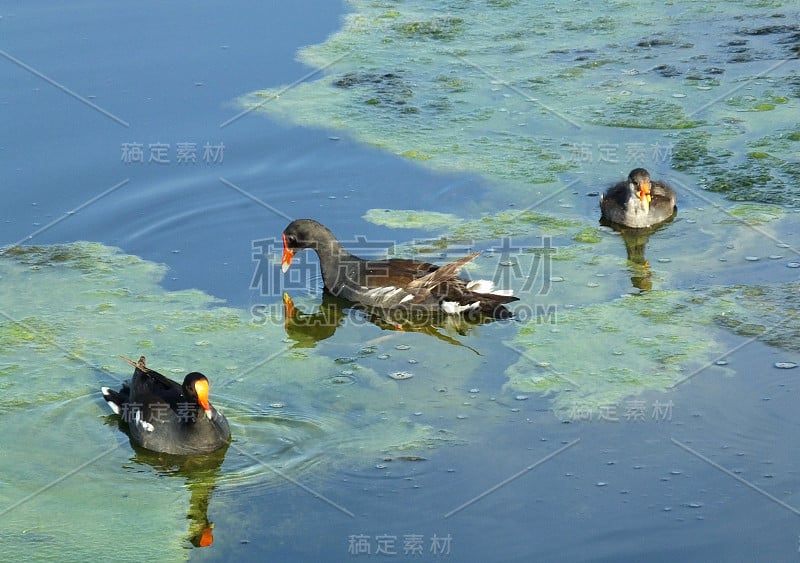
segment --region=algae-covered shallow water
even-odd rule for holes
[[[559,3],[415,1],[326,3],[309,0],[288,6],[254,4],[220,13],[216,4],[107,8],[88,4],[67,14],[48,2],[5,13],[1,101],[14,136],[0,138],[10,188],[0,227],[0,560],[81,561],[88,559],[249,561],[434,560],[450,561],[611,560],[790,560],[797,556],[800,504],[796,410],[800,356],[798,62],[800,7],[790,2]],[[518,294],[515,320],[475,326],[454,322],[397,328],[323,295],[315,258],[299,254],[287,276],[279,274],[280,233],[290,218],[317,217],[362,254],[412,256],[442,263],[476,249],[485,251],[464,274],[493,280]],[[175,378],[199,369],[211,379],[211,400],[230,420],[234,442],[218,456],[185,460],[132,448],[97,391],[131,375],[119,356],[147,355],[149,365]],[[676,220],[649,232],[620,231],[598,224],[597,194],[637,165],[672,183],[679,195]],[[42,154],[42,139],[60,139],[60,149]],[[53,44],[35,39],[31,28],[47,28]],[[141,163],[129,158],[137,142],[146,155]]]

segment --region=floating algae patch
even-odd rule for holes
[[[298,55],[303,62],[322,71],[319,80],[244,95],[237,101],[241,107],[269,113],[302,125],[344,129],[359,140],[438,169],[476,172],[493,179],[498,195],[525,198],[533,185],[556,191],[562,174],[583,170],[599,176],[620,174],[620,166],[667,160],[676,141],[706,134],[712,154],[726,149],[736,153],[743,143],[793,121],[799,82],[791,64],[774,64],[795,57],[796,31],[791,25],[774,25],[777,17],[782,23],[799,19],[798,7],[786,3],[766,12],[759,3],[737,4],[719,0],[707,2],[617,2],[605,6],[472,0],[407,1],[395,3],[349,0],[350,13],[341,29],[321,44],[305,47]]]
[[[595,227],[586,227],[572,237],[574,241],[581,243],[599,243],[602,239],[599,230]]]
[[[519,360],[507,369],[508,381],[506,385],[512,392],[538,392],[551,397],[553,408],[563,417],[572,418],[576,412],[587,409],[595,412],[609,405],[617,405],[646,391],[666,391],[702,370],[708,377],[728,372],[711,363],[724,351],[731,348],[726,332],[747,338],[756,337],[770,345],[793,351],[800,351],[800,319],[796,314],[800,300],[800,284],[777,286],[743,286],[717,287],[692,291],[651,291],[605,303],[559,309],[557,326],[528,322],[508,345],[519,354]]]
[[[477,219],[462,219],[452,214],[427,211],[376,209],[369,209],[363,218],[368,221],[378,225],[394,228],[413,228],[443,231],[447,240],[460,241],[486,240],[516,236],[528,236],[558,233],[562,234],[571,230],[582,233],[578,227],[585,226],[585,222],[575,219],[557,217],[531,210],[513,210],[487,213]]]
[[[363,218],[368,221],[377,225],[395,228],[409,228],[431,230],[436,230],[451,227],[463,221],[453,214],[419,210],[404,210],[370,209],[365,214]]]
[[[732,206],[726,209],[726,213],[730,215],[733,219],[723,219],[722,222],[743,222],[748,225],[761,225],[781,218],[784,214],[783,208],[774,205],[747,203]]]
[[[731,107],[743,111],[770,111],[776,108],[777,104],[784,104],[789,101],[789,97],[776,95],[768,91],[762,98],[750,95],[738,96],[732,96],[725,101]]]
[[[673,167],[697,175],[699,185],[709,191],[723,193],[729,200],[748,201],[796,207],[800,205],[800,162],[796,159],[800,151],[800,129],[795,125],[747,142],[744,149],[734,150],[742,140],[736,137],[729,139],[716,139],[710,135],[690,137],[679,136],[673,150]]]
[[[744,121],[738,119],[731,122],[735,125],[724,128],[724,134],[679,134],[671,152],[674,168],[696,175],[700,186],[709,191],[721,193],[732,201],[747,201],[796,207],[800,205],[800,161],[800,126],[785,127],[783,123],[773,123],[772,132],[756,138],[750,138],[748,134],[754,125],[755,117]],[[780,116],[781,121],[787,116]]]
[[[623,98],[608,101],[607,105],[594,109],[597,116],[593,119],[593,123],[610,127],[636,128],[662,130],[695,128],[702,124],[702,121],[688,119],[682,106],[673,102],[667,102],[654,98],[627,99]]]
[[[405,444],[438,443],[433,428],[411,421],[397,422],[400,415],[385,412],[392,400],[376,385],[354,385],[336,395],[319,381],[339,372],[332,360],[307,349],[300,357],[291,353],[282,322],[253,324],[248,311],[224,306],[223,302],[198,290],[165,291],[159,284],[167,268],[97,243],[76,243],[67,245],[14,247],[0,251],[0,432],[4,437],[0,468],[0,503],[4,531],[0,560],[24,560],[34,551],[42,559],[63,560],[65,553],[74,560],[122,558],[131,553],[130,560],[186,559],[188,493],[181,479],[157,478],[155,471],[130,462],[132,451],[98,392],[101,385],[116,386],[132,372],[116,355],[147,354],[149,365],[176,379],[195,369],[210,375],[212,400],[228,417],[234,432],[234,447],[275,462],[287,473],[328,464],[348,463],[363,466],[378,452]],[[230,449],[216,483],[222,489],[273,481],[277,487],[287,482],[245,456],[231,455]],[[303,447],[294,447],[295,435],[281,434],[281,428],[296,428]],[[288,405],[270,416],[263,416],[264,405]],[[306,451],[325,453],[309,462]],[[136,533],[118,533],[134,524]]]
[[[559,311],[557,327],[529,322],[509,345],[520,354],[519,360],[507,370],[508,380],[507,386],[515,391],[535,391],[551,395],[553,408],[558,411],[568,411],[578,404],[598,406],[613,404],[647,390],[666,390],[696,369],[701,368],[714,354],[722,351],[722,345],[708,337],[708,329],[692,321],[697,311],[685,295],[678,292],[653,291],[637,296],[629,296],[607,303],[571,308]]]
[[[411,39],[453,40],[460,34],[463,29],[464,19],[456,17],[436,17],[423,21],[413,21],[399,24],[395,26],[400,34]]]
[[[549,234],[564,233],[572,229],[576,230],[584,222],[574,219],[556,217],[551,215],[530,210],[512,211],[502,211],[485,215],[478,219],[469,220],[452,228],[452,237],[461,240],[476,240],[518,236],[530,236],[534,234]]]
[[[761,340],[775,347],[800,353],[800,283],[774,286],[735,286],[725,289],[725,300],[736,300],[740,307],[726,314],[718,313],[713,317],[716,324],[743,336],[757,336]]]

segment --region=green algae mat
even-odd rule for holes
[[[320,479],[319,468],[332,465],[363,467],[382,456],[420,454],[449,438],[426,425],[385,411],[398,400],[387,371],[394,362],[369,359],[381,354],[380,344],[343,346],[353,357],[337,360],[294,348],[281,323],[254,323],[249,311],[232,308],[199,290],[166,291],[159,285],[167,268],[96,243],[6,248],[0,255],[0,432],[4,436],[0,464],[0,508],[4,521],[2,536],[4,555],[23,560],[33,552],[43,559],[117,558],[119,553],[131,553],[131,560],[183,559],[192,532],[186,518],[202,503],[194,500],[198,490],[293,486],[291,479],[301,479],[314,489]],[[227,415],[235,438],[223,463],[194,470],[132,450],[98,393],[101,385],[116,386],[131,373],[117,355],[147,355],[149,364],[179,380],[189,371],[200,370],[210,376],[212,402]],[[344,368],[359,385],[339,384]],[[136,520],[137,534],[119,533]]]
[[[796,325],[798,206],[800,202],[800,139],[797,122],[800,76],[798,72],[798,6],[789,2],[610,2],[600,15],[595,7],[512,1],[377,2],[353,0],[342,28],[321,44],[302,48],[298,58],[319,72],[303,83],[244,94],[239,106],[297,124],[332,129],[437,170],[477,173],[490,180],[492,192],[481,202],[463,202],[456,209],[418,209],[404,201],[395,209],[367,209],[363,219],[386,228],[421,228],[430,236],[401,247],[400,254],[432,256],[453,246],[489,248],[482,273],[507,282],[522,297],[518,334],[507,342],[513,363],[506,372],[508,391],[548,393],[558,411],[580,401],[595,405],[649,389],[668,390],[698,369],[728,373],[715,359],[734,344],[732,333],[765,339],[786,349],[797,350]],[[584,195],[597,193],[636,166],[643,166],[672,182],[679,195],[677,221],[644,238],[598,226],[596,204],[588,207]],[[778,323],[791,335],[786,339],[771,338]]]
[[[479,439],[486,416],[453,394],[468,381],[494,381],[506,397],[542,396],[562,420],[650,392],[666,392],[697,377],[742,377],[725,364],[724,353],[750,338],[793,353],[800,351],[798,226],[800,137],[796,119],[800,85],[797,63],[798,8],[789,2],[614,2],[600,16],[594,6],[497,1],[392,2],[352,0],[342,29],[324,43],[302,49],[300,59],[319,72],[306,83],[243,94],[239,106],[301,125],[331,129],[436,170],[477,173],[492,183],[487,202],[464,202],[459,209],[363,209],[364,220],[388,229],[424,228],[427,238],[398,246],[399,255],[432,257],[476,246],[487,250],[465,273],[494,279],[519,294],[518,315],[501,343],[492,340],[492,326],[474,330],[471,345],[482,336],[507,350],[505,365],[486,368],[478,349],[453,345],[465,339],[458,327],[438,341],[425,334],[394,333],[363,324],[358,342],[331,339],[323,348],[315,338],[301,346],[286,332],[282,319],[256,324],[250,313],[197,290],[167,291],[160,286],[166,268],[94,242],[9,248],[0,255],[0,427],[4,439],[0,470],[3,551],[16,559],[101,558],[124,552],[146,560],[187,558],[187,515],[196,511],[195,491],[293,486],[270,467],[335,497],[319,474],[326,467],[371,467],[380,459],[418,459],[441,445]],[[235,440],[219,468],[169,470],[133,451],[108,414],[97,389],[131,375],[117,355],[146,355],[151,366],[176,378],[195,369],[210,375],[212,400],[230,419]],[[643,164],[679,190],[679,218],[642,241],[600,226],[578,201]],[[421,422],[430,410],[448,422],[435,427]],[[138,537],[118,535],[136,518]]]
[[[759,339],[779,348],[795,352],[800,350],[800,288],[795,275],[800,266],[788,244],[770,241],[791,240],[799,219],[794,212],[782,226],[789,230],[761,230],[784,215],[778,208],[761,204],[740,204],[726,209],[701,228],[705,247],[690,256],[684,250],[688,233],[664,238],[657,253],[640,265],[625,257],[621,236],[610,236],[609,231],[575,222],[520,221],[520,212],[501,212],[471,219],[449,216],[447,228],[441,226],[442,214],[433,214],[430,224],[437,238],[415,241],[402,248],[410,255],[420,255],[458,243],[481,246],[494,243],[477,261],[485,265],[467,273],[476,277],[487,277],[514,289],[521,302],[515,304],[518,328],[514,337],[506,342],[512,361],[505,374],[507,393],[532,392],[548,396],[557,415],[568,418],[576,410],[618,403],[647,391],[668,391],[704,371],[716,376],[734,374],[721,359],[734,344],[733,335]],[[425,223],[426,212],[370,210],[364,218],[395,228],[414,226],[417,219]],[[718,280],[742,278],[741,265],[758,264],[768,277],[796,280],[768,285],[720,284]],[[681,277],[701,263],[703,286],[686,287]],[[633,287],[624,273],[649,280],[647,288]],[[696,216],[697,211],[687,213],[687,224]],[[765,248],[772,248],[770,256],[763,256]],[[667,289],[676,284],[684,289]]]
[[[732,199],[798,205],[800,139],[796,109],[800,88],[797,60],[800,11],[794,2],[615,2],[604,6],[600,16],[596,7],[505,1],[380,2],[349,0],[351,11],[338,31],[321,44],[302,48],[298,58],[319,72],[306,82],[250,93],[239,98],[240,106],[303,125],[338,129],[363,142],[441,170],[474,171],[495,180],[499,192],[525,202],[531,186],[547,185],[589,173],[583,183],[608,182],[638,165],[664,169],[667,165],[691,175],[698,189],[722,193]]]
[[[159,285],[166,268],[93,242],[53,246],[13,247],[0,255],[0,340],[3,352],[0,361],[0,429],[4,436],[0,492],[4,521],[4,552],[58,558],[62,553],[102,556],[111,547],[145,557],[186,557],[187,520],[204,502],[194,499],[204,491],[292,485],[282,474],[329,491],[319,478],[320,467],[367,468],[377,460],[422,460],[435,448],[479,439],[483,408],[503,409],[504,399],[470,407],[479,390],[469,390],[471,401],[459,401],[452,393],[486,370],[477,351],[431,339],[428,335],[385,332],[365,324],[354,329],[372,336],[366,343],[337,342],[326,349],[342,355],[325,357],[287,337],[283,324],[254,323],[248,311],[233,308],[197,290],[165,291]],[[570,418],[580,409],[595,408],[652,390],[667,390],[707,368],[718,376],[730,373],[716,362],[730,334],[762,339],[776,347],[797,351],[800,333],[797,283],[768,286],[723,286],[689,290],[658,290],[597,302],[558,307],[558,323],[523,320],[507,344],[512,360],[506,371],[505,394],[535,393],[547,396],[558,416]],[[100,385],[116,385],[130,370],[116,355],[148,353],[151,363],[178,378],[190,369],[201,369],[212,377],[212,400],[230,419],[235,440],[222,466],[174,469],[169,462],[133,452],[97,393]],[[591,266],[577,253],[562,260],[563,288],[581,272],[616,261],[599,249]],[[432,427],[414,420],[432,410],[448,422]],[[474,274],[485,277],[492,274],[492,261],[479,259]],[[137,536],[117,535],[134,516],[137,522]],[[522,305],[535,303],[534,292],[522,293]],[[563,305],[564,296],[555,291],[549,297]],[[503,220],[495,220],[492,235],[502,230]],[[102,538],[116,534],[117,539],[110,547]],[[611,335],[610,342],[595,337],[599,331]]]

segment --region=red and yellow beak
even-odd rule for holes
[[[651,199],[651,186],[649,181],[644,181],[640,186],[640,188],[637,194],[641,202],[642,206],[645,211],[648,211]]]
[[[289,269],[292,259],[294,255],[294,251],[290,249],[287,243],[286,235],[283,233],[283,240],[284,248],[282,258],[281,267],[283,274]]]
[[[207,418],[211,419],[213,416],[208,398],[209,394],[209,385],[207,380],[200,380],[195,382],[194,387],[198,398],[198,402],[205,412]]]

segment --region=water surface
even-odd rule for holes
[[[109,8],[89,3],[68,13],[47,3],[3,13],[2,104],[9,134],[1,140],[8,190],[0,232],[4,244],[26,244],[0,257],[2,448],[3,559],[83,560],[93,555],[131,559],[340,561],[344,559],[531,560],[791,559],[797,555],[796,384],[798,356],[797,285],[797,6],[791,3],[613,4],[606,7],[519,3],[307,3],[251,6],[222,12],[214,4]],[[298,279],[276,277],[277,238],[290,217],[319,217],[345,241],[369,241],[362,252],[414,255],[441,262],[476,248],[486,250],[467,274],[501,280],[521,296],[517,320],[474,327],[445,326],[429,332],[393,331],[322,297],[312,256],[297,262]],[[212,378],[212,400],[230,419],[235,440],[223,457],[187,464],[132,449],[96,390],[130,375],[116,354],[137,355],[174,378],[199,368]],[[680,195],[677,220],[642,240],[597,225],[597,191],[625,175],[635,163],[672,182]],[[302,320],[323,314],[336,320],[335,331],[285,324],[283,290],[288,290]],[[125,161],[125,146],[166,147],[168,163]],[[178,162],[178,144],[196,145],[196,162]],[[204,158],[204,145],[224,148],[224,159]],[[213,546],[194,547],[213,522]]]

